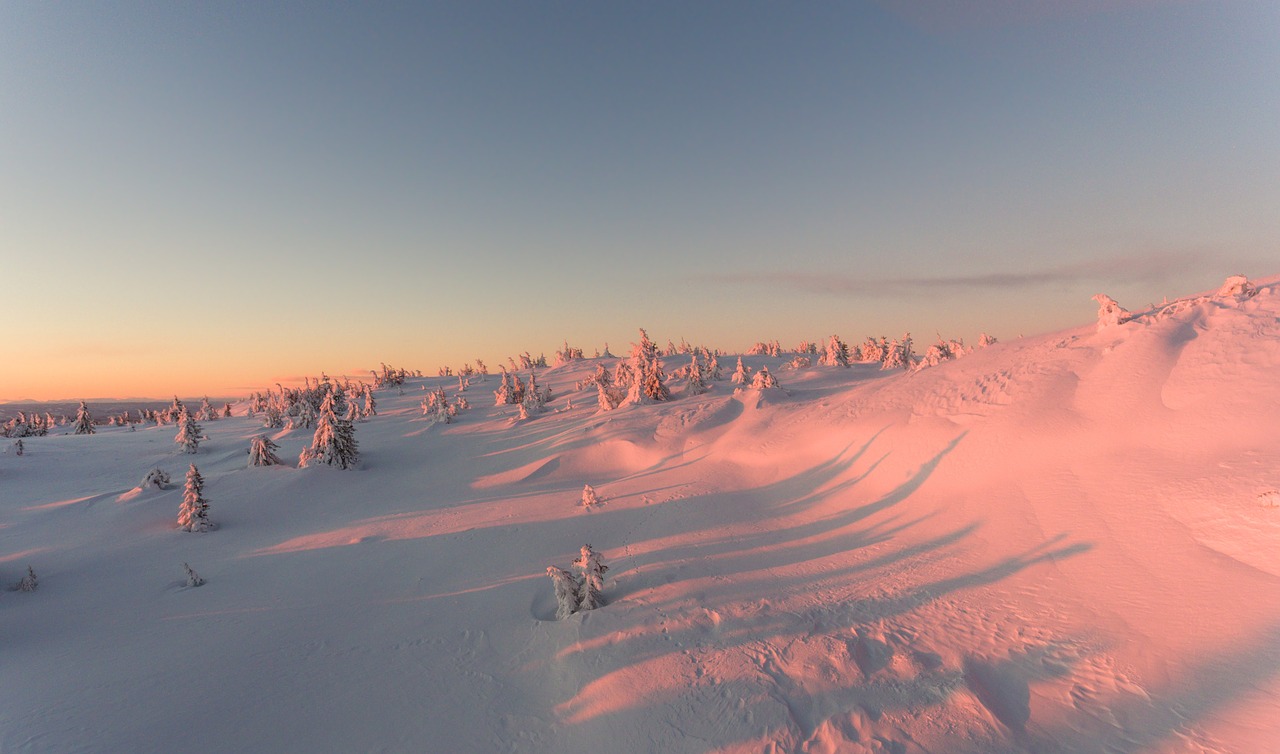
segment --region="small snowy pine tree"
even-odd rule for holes
[[[198,450],[202,428],[196,423],[195,419],[184,406],[178,418],[179,429],[175,437],[174,442],[179,445],[183,453],[195,454]]]
[[[781,387],[777,381],[768,370],[766,366],[761,366],[760,370],[753,376],[751,383],[751,387],[759,389],[774,388]]]
[[[204,579],[185,562],[182,565],[186,574],[186,583],[187,587],[197,587],[206,583]]]
[[[77,435],[88,434],[94,434],[95,430],[91,413],[83,399],[79,404],[75,421],[73,427],[73,433]]]
[[[591,610],[603,606],[603,575],[608,569],[599,553],[594,552],[589,544],[581,546],[580,557],[572,563],[574,568],[581,576],[578,610]]]
[[[581,506],[589,508],[602,503],[594,488],[589,484],[585,484],[581,498]]]
[[[733,384],[747,384],[748,378],[750,374],[749,369],[744,364],[740,355],[737,359],[737,365],[735,370],[730,379]]]
[[[579,597],[578,596],[580,587],[574,575],[568,571],[555,566],[549,566],[546,571],[547,575],[552,579],[557,605],[555,616],[556,620],[563,620],[578,610]]]
[[[282,460],[273,452],[280,447],[265,435],[260,435],[251,439],[248,466],[266,466],[282,464]]]
[[[334,412],[335,400],[331,392],[325,398],[322,404],[311,446],[303,450],[300,456],[299,464],[304,467],[319,463],[345,469],[351,468],[358,462],[358,444],[354,435],[354,427],[351,422],[336,417]]]
[[[203,496],[203,478],[193,462],[186,475],[186,481],[179,513],[178,524],[181,530],[189,532],[204,532],[212,528],[212,523],[208,516],[208,502]]]
[[[13,587],[15,591],[32,592],[38,588],[38,580],[32,567],[28,565],[27,574],[22,577],[17,584]]]

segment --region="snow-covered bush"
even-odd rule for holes
[[[249,453],[248,466],[261,466],[280,465],[283,461],[274,453],[280,447],[265,435],[260,435],[252,438]]]
[[[585,484],[581,498],[581,506],[589,508],[602,503],[602,502],[595,490],[590,484]]]
[[[193,462],[189,467],[178,517],[178,525],[181,530],[189,532],[203,532],[209,530],[213,527],[208,515],[208,502],[203,496],[203,490],[204,480]]]
[[[185,562],[182,565],[186,574],[186,585],[189,587],[197,587],[206,583],[204,579]]]
[[[169,474],[160,468],[154,468],[146,473],[139,485],[141,489],[145,490],[153,487],[160,490],[167,489],[171,480]]]

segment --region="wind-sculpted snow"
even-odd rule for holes
[[[283,466],[249,466],[249,444],[265,430],[237,404],[235,416],[210,422],[194,455],[178,452],[170,425],[24,438],[24,454],[0,453],[0,584],[11,588],[33,567],[39,589],[0,592],[0,751],[895,752],[1133,752],[1270,752],[1280,735],[1280,348],[1280,293],[1273,279],[1146,308],[1130,306],[1122,321],[997,343],[922,370],[882,371],[877,364],[786,366],[793,354],[744,356],[744,367],[776,375],[780,390],[709,381],[707,393],[689,394],[673,379],[670,401],[598,411],[595,389],[574,390],[598,365],[588,358],[535,372],[554,397],[540,414],[478,400],[450,424],[422,417],[421,396],[442,387],[452,400],[456,378],[424,378],[377,390],[377,414],[354,424],[361,460],[354,468],[295,467],[312,429],[269,429]],[[604,558],[603,606],[558,619],[549,567],[570,565],[587,542]],[[153,468],[176,478],[197,463],[218,529],[199,537],[176,530],[183,485],[139,485]],[[181,578],[184,562],[199,571],[199,589]],[[464,394],[479,396],[496,387],[494,376]],[[585,484],[606,504],[582,505]]]

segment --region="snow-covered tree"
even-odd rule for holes
[[[265,435],[260,435],[252,438],[249,453],[248,466],[261,466],[280,465],[283,461],[274,453],[280,447]]]
[[[603,591],[604,586],[603,575],[608,569],[599,553],[594,552],[589,544],[581,546],[580,557],[572,563],[575,570],[580,575],[581,583],[579,589],[579,610],[591,610],[604,606]]]
[[[579,583],[573,574],[568,571],[555,566],[549,566],[546,571],[547,575],[552,579],[557,604],[557,608],[555,616],[557,620],[563,620],[578,610],[579,596]]]
[[[184,561],[183,566],[186,576],[186,585],[189,587],[197,587],[204,584],[205,580]]]
[[[694,354],[688,367],[687,374],[686,394],[693,396],[702,394],[707,392],[708,387],[704,378],[701,365],[696,354]]]
[[[913,366],[915,358],[910,333],[906,333],[901,340],[895,340],[891,342],[881,366],[882,370],[897,369],[908,369]]]
[[[364,396],[364,406],[362,412],[362,417],[367,418],[377,414],[376,405],[376,401],[374,397],[372,389],[366,389]]]
[[[602,502],[593,487],[589,484],[585,484],[581,498],[581,505],[588,508],[593,506],[598,505]]]
[[[744,385],[748,384],[750,373],[749,369],[744,364],[740,355],[737,359],[736,368],[730,379],[731,383]]]
[[[617,408],[620,402],[619,397],[615,394],[615,390],[601,383],[597,383],[597,389],[598,393],[597,398],[598,406],[600,411],[609,411]]]
[[[322,403],[311,446],[303,450],[300,456],[299,465],[304,467],[320,463],[344,469],[354,466],[358,460],[358,445],[352,423],[336,417],[334,411],[335,401],[333,395],[329,394]]]
[[[509,373],[504,369],[501,374],[500,384],[498,389],[494,391],[495,405],[497,406],[515,404],[515,396]]]
[[[77,435],[90,434],[94,434],[95,430],[91,413],[83,399],[79,404],[75,421],[73,427],[73,433]]]
[[[179,445],[183,453],[193,454],[197,452],[201,437],[202,428],[196,422],[194,418],[184,406],[181,412],[178,421],[179,428],[174,440],[175,444]]]
[[[186,480],[179,512],[178,523],[180,529],[189,532],[205,532],[213,527],[208,515],[208,502],[203,496],[204,480],[193,462],[187,471]]]
[[[168,488],[171,480],[169,474],[160,468],[152,468],[144,477],[138,486],[144,490],[152,488],[163,490]]]
[[[1102,329],[1129,321],[1133,317],[1127,310],[1120,306],[1118,302],[1105,294],[1099,293],[1091,298],[1099,303],[1098,320],[1098,329]]]
[[[1257,294],[1257,288],[1243,275],[1234,275],[1227,278],[1216,294],[1219,298],[1233,298],[1241,300],[1253,297]]]
[[[834,334],[829,339],[825,350],[819,360],[819,364],[830,366],[837,366],[846,367],[850,366],[848,346]]]
[[[781,387],[777,381],[768,370],[766,366],[762,366],[754,375],[751,382],[751,387],[759,389],[774,388]]]
[[[17,583],[13,590],[25,592],[34,592],[38,587],[38,580],[32,567],[28,566],[27,572]]]
[[[231,418],[233,414],[232,413],[232,404],[229,402],[224,403],[222,414],[223,418]]]
[[[721,368],[716,355],[712,354],[710,357],[708,368],[708,372],[709,376],[712,381],[722,381],[723,379]]]
[[[207,396],[204,396],[197,417],[201,421],[215,421],[219,418],[217,412],[211,405]]]
[[[996,337],[988,335],[987,333],[981,333],[978,340],[978,347],[986,347],[995,344],[997,341]]]

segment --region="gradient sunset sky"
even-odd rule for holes
[[[493,367],[524,350],[551,355],[564,338],[591,353],[606,342],[619,354],[644,326],[651,336],[738,351],[758,340],[913,334],[921,351],[937,334],[974,340],[981,330],[1007,339],[1089,322],[1100,290],[1130,308],[1215,287],[1229,274],[1280,274],[1280,2],[964,2],[660,2],[252,3],[0,2],[0,276],[8,298],[0,328],[0,400],[240,394],[301,374],[363,374],[381,362],[428,371],[481,358]]]

